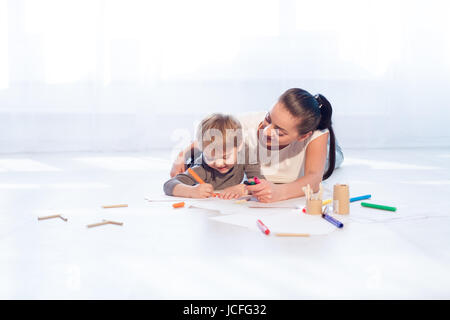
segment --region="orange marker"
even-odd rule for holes
[[[174,209],[175,208],[180,208],[184,207],[185,203],[183,202],[179,202],[181,203],[175,203],[172,205]]]
[[[199,184],[204,184],[205,182],[199,177],[197,173],[190,168],[187,169],[189,170],[187,170]]]

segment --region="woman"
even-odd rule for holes
[[[302,89],[292,88],[283,93],[270,111],[265,115],[260,113],[238,118],[247,134],[246,141],[253,153],[257,152],[259,156],[266,154],[265,159],[261,159],[261,171],[266,178],[261,180],[260,184],[245,187],[261,202],[274,202],[304,196],[302,189],[308,183],[317,192],[320,182],[328,178],[343,161],[343,153],[337,144],[332,125],[332,107],[328,100],[321,94],[314,96]],[[180,153],[171,170],[172,177],[185,170],[184,160],[187,152],[194,146],[192,144],[188,149]]]

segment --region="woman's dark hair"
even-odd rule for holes
[[[323,181],[330,177],[335,168],[336,156],[335,135],[332,126],[332,107],[328,100],[321,94],[314,96],[305,90],[297,88],[291,88],[285,92],[280,96],[279,100],[294,117],[301,119],[301,120],[298,126],[299,135],[303,135],[311,131],[318,130],[328,129],[330,134],[329,163],[327,171],[323,174]]]

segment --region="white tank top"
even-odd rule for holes
[[[324,130],[315,130],[311,136],[303,141],[295,141],[284,148],[278,151],[278,155],[279,161],[268,161],[261,158],[261,173],[265,176],[267,180],[276,183],[291,183],[304,175],[305,157],[306,150],[309,143],[320,136],[328,132],[328,128]],[[243,128],[245,140],[248,145],[250,153],[254,152],[254,155],[258,153],[258,141],[257,133],[259,124],[263,121],[267,113],[268,112],[253,112],[238,115],[237,117]]]

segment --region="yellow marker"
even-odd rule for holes
[[[322,203],[323,206],[331,203],[332,201],[332,199],[327,199],[329,200],[324,200]]]

